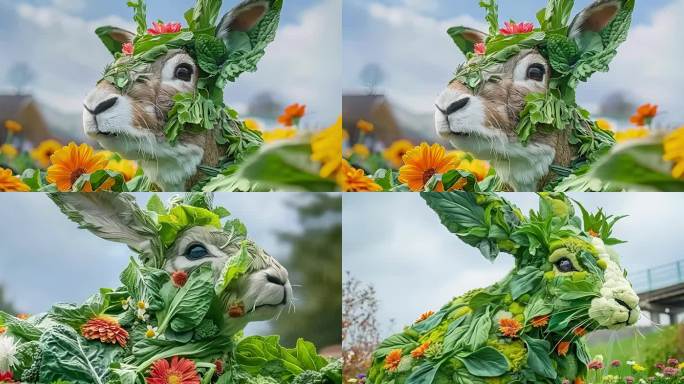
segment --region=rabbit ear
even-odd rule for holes
[[[447,32],[465,56],[466,55],[474,51],[475,44],[479,43],[483,43],[488,36],[485,32],[470,28],[461,26],[449,28]]]
[[[517,252],[517,247],[511,240],[511,236],[521,223],[523,217],[521,211],[506,200],[492,193],[470,193],[461,191],[457,192],[440,193],[432,192],[420,193],[429,206],[436,212],[444,226],[466,243],[479,249],[485,258],[492,261],[497,257],[500,251],[511,253]]]
[[[592,32],[596,33],[600,32],[608,26],[615,18],[623,6],[624,0],[598,0],[576,15],[571,24],[569,29],[568,36],[572,38],[576,37],[585,32]]]
[[[232,31],[247,32],[254,28],[264,17],[271,7],[271,1],[265,0],[249,0],[241,3],[223,17],[217,29],[217,37],[222,37],[226,34]]]
[[[142,261],[146,263],[151,259],[156,262],[162,260],[160,241],[156,225],[150,216],[138,207],[132,195],[120,193],[102,192],[98,193],[53,193],[48,195],[67,217],[78,224],[80,228],[86,229],[103,239],[126,244],[132,249],[140,254]]]
[[[134,33],[120,28],[109,26],[106,26],[97,28],[95,32],[112,55],[118,52],[121,52],[123,44],[132,42],[135,37]]]

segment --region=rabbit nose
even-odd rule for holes
[[[96,106],[94,110],[90,110],[87,106],[84,106],[86,110],[92,114],[93,115],[97,115],[109,109],[115,105],[118,99],[118,97],[113,97],[101,102]]]
[[[287,280],[282,278],[281,276],[278,276],[274,274],[268,273],[267,272],[266,277],[267,281],[273,284],[278,285],[285,286],[287,282]]]
[[[448,106],[446,110],[442,110],[438,105],[437,108],[440,112],[446,116],[448,116],[461,109],[465,107],[468,103],[470,99],[469,97],[464,97],[452,103]]]

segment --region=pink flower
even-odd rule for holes
[[[510,35],[528,33],[534,29],[534,24],[526,22],[516,23],[512,21],[504,23],[504,28],[500,29],[500,33],[504,35]]]
[[[598,360],[593,360],[588,364],[588,368],[590,369],[597,370],[603,369],[604,366],[602,361]]]
[[[132,43],[128,42],[130,43],[124,43],[122,46],[122,51],[125,55],[129,56],[133,55],[134,51],[134,47]]]
[[[614,360],[611,362],[611,366],[614,367],[619,367],[621,364],[622,363],[618,360]]]
[[[673,377],[677,375],[679,371],[679,369],[678,368],[670,367],[665,367],[662,371],[663,375],[664,375],[667,377]]]
[[[484,43],[480,42],[481,43],[476,43],[474,46],[474,52],[478,55],[485,55],[486,51],[486,47]]]
[[[633,384],[635,379],[633,379],[635,378],[631,376],[627,376],[623,379],[625,379],[625,384]]]
[[[679,365],[679,361],[675,358],[671,358],[667,360],[667,364],[672,367],[675,367]]]
[[[173,33],[177,33],[181,31],[181,24],[177,22],[171,22],[166,24],[160,21],[161,22],[153,22],[153,28],[148,29],[148,33],[151,35],[157,35]]]

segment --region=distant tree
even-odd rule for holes
[[[26,91],[27,87],[32,83],[35,78],[35,73],[28,63],[24,62],[17,62],[8,69],[6,76],[8,83],[14,88],[16,93],[20,94]]]
[[[628,99],[627,95],[623,92],[617,91],[606,96],[601,102],[599,106],[599,112],[601,116],[610,117],[618,119],[626,119],[634,113],[636,106],[632,101]]]
[[[385,78],[385,73],[381,66],[375,63],[370,63],[365,65],[360,72],[359,77],[362,83],[367,89],[369,94],[375,94],[376,88],[384,82]]]
[[[291,202],[298,214],[301,230],[279,232],[279,238],[290,247],[290,255],[284,263],[291,275],[291,280],[295,286],[296,307],[294,315],[284,317],[273,324],[274,330],[286,345],[293,345],[298,338],[305,338],[322,347],[341,344],[341,299],[340,295],[341,283],[341,263],[342,259],[341,248],[342,233],[341,220],[341,195],[316,194],[312,195],[297,195]]]
[[[277,118],[281,113],[284,108],[282,104],[277,101],[274,95],[268,92],[263,92],[256,95],[249,101],[248,108],[248,115],[258,117],[273,119]]]
[[[342,326],[344,367],[343,374],[346,383],[360,374],[366,374],[371,365],[373,352],[379,344],[379,333],[376,315],[378,308],[378,301],[373,286],[364,284],[347,272],[347,277],[343,285],[342,293],[343,299],[343,328]]]
[[[4,288],[1,284],[0,287],[0,311],[15,315],[18,312],[16,310],[10,301],[5,297],[5,292]]]

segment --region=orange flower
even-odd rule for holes
[[[583,378],[579,377],[578,377],[574,380],[574,384],[585,384],[585,382]]]
[[[149,376],[145,380],[146,384],[200,384],[201,380],[196,367],[195,363],[191,360],[174,356],[170,362],[165,359],[158,360],[153,363]]]
[[[121,173],[127,183],[129,181],[134,177],[137,172],[138,168],[137,164],[133,161],[124,159],[117,160],[109,160],[106,166],[106,169]]]
[[[115,182],[114,178],[109,178],[104,182],[94,191],[90,182],[91,181],[86,181],[83,186],[81,192],[95,192],[110,191],[113,186],[114,186]]]
[[[531,323],[534,328],[538,328],[543,327],[547,325],[549,320],[549,315],[542,315],[544,316],[540,316],[534,317],[531,321]]]
[[[457,168],[460,169],[471,172],[475,176],[478,181],[482,181],[487,175],[489,173],[490,167],[489,163],[485,161],[477,159],[471,160],[473,161],[465,160],[461,161]]]
[[[70,191],[78,178],[84,174],[89,174],[105,168],[107,164],[107,160],[105,154],[94,154],[92,148],[86,144],[82,144],[79,146],[72,142],[67,146],[55,152],[51,157],[52,164],[47,170],[47,181],[56,184],[59,191],[63,192]]]
[[[591,229],[588,232],[589,236],[594,237],[598,237],[598,233]]]
[[[397,369],[402,357],[402,350],[400,349],[396,349],[394,350],[393,350],[387,355],[385,360],[384,369],[388,371],[393,372]]]
[[[581,327],[577,327],[573,329],[573,334],[578,337],[582,337],[583,336],[587,333],[585,328]]]
[[[116,344],[118,343],[122,348],[125,348],[128,340],[129,335],[127,331],[121,327],[115,318],[107,316],[98,316],[86,322],[81,328],[81,333],[86,339],[93,340],[98,340],[103,343]]]
[[[342,159],[342,164],[337,175],[337,182],[338,184],[344,192],[377,192],[382,191],[382,187],[365,175],[364,170],[360,169],[356,169],[350,165],[346,160]]]
[[[321,177],[327,178],[336,173],[342,165],[342,143],[343,137],[342,120],[341,115],[333,125],[319,132],[312,135],[311,140],[311,160],[322,164],[319,173]]]
[[[383,156],[387,161],[391,163],[393,167],[398,168],[402,165],[402,158],[408,151],[414,147],[412,143],[408,140],[403,139],[394,142],[383,152]]]
[[[6,120],[4,124],[5,128],[9,131],[13,133],[17,133],[21,131],[23,127],[20,123],[14,120]]]
[[[26,313],[19,313],[21,314],[17,314],[16,317],[17,318],[21,320],[26,320],[30,318],[30,315]]]
[[[501,318],[499,321],[499,329],[504,336],[513,338],[518,336],[518,332],[522,329],[522,325],[516,320],[512,318]]]
[[[296,124],[300,118],[304,117],[306,110],[306,106],[296,103],[285,107],[284,114],[278,117],[277,121],[282,124],[286,126],[291,126]]]
[[[570,346],[570,342],[564,341],[563,341],[559,343],[557,347],[557,352],[559,356],[564,356],[568,353]]]
[[[370,133],[374,131],[374,124],[365,120],[359,120],[356,125],[359,130],[365,133]]]
[[[430,310],[426,312],[422,314],[421,314],[418,320],[416,320],[416,324],[417,323],[421,322],[427,319],[434,314],[434,312]]]
[[[31,189],[17,177],[12,175],[12,170],[0,167],[0,192],[26,192]]]
[[[430,344],[429,340],[418,347],[411,351],[411,356],[416,359],[420,359],[420,358],[424,357],[426,351],[430,345]]]
[[[50,157],[58,150],[62,148],[62,144],[55,140],[50,139],[42,142],[36,148],[31,151],[31,157],[39,163],[41,167],[45,168],[50,165]]]
[[[7,330],[6,327],[2,326],[0,326],[0,335],[4,334],[6,331]]]
[[[642,105],[637,108],[636,114],[630,117],[630,122],[636,125],[640,126],[650,124],[650,121],[657,115],[658,107],[659,106],[648,103]]]
[[[420,191],[424,189],[426,183],[436,174],[443,174],[456,168],[459,162],[457,156],[451,153],[447,154],[444,147],[436,143],[430,146],[426,143],[421,143],[421,145],[410,150],[403,156],[404,165],[399,169],[399,181],[406,183],[412,191]],[[440,181],[435,189],[440,192],[444,191],[443,185]]]

